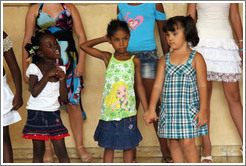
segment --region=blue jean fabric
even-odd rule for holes
[[[141,75],[143,79],[155,79],[157,69],[158,61],[157,51],[155,48],[154,50],[146,51],[138,51],[134,52],[130,51],[128,52],[132,55],[134,55],[139,58],[140,58],[141,62]]]
[[[126,150],[134,148],[138,146],[140,141],[142,140],[142,137],[140,132],[137,126],[136,120],[136,116],[131,117],[125,118],[119,121],[107,121],[99,120],[99,123],[96,129],[94,136],[94,140],[97,141],[99,146],[105,148],[115,150]]]
[[[61,135],[69,133],[68,132],[67,128],[63,125],[60,115],[60,111],[58,110],[59,111],[50,112],[46,111],[28,110],[28,112],[27,121],[25,125],[22,133],[26,135],[28,134],[45,135],[52,136],[50,137]]]

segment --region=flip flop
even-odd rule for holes
[[[204,160],[212,161],[210,162],[213,163],[213,161],[212,156],[201,156],[201,162],[202,164]],[[206,161],[206,163],[207,163],[207,162]]]

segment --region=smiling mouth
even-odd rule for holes
[[[56,55],[59,55],[60,53],[59,49],[58,51],[57,49],[55,52]]]

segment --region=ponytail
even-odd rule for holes
[[[195,24],[195,23],[193,19],[190,15],[189,15],[185,17],[186,23],[184,30],[185,28],[185,34],[187,42],[189,42],[194,48],[199,42],[198,32]]]

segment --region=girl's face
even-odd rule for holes
[[[43,38],[39,47],[40,54],[42,58],[53,59],[59,59],[61,56],[60,47],[57,41],[53,35],[47,34],[43,37]]]
[[[120,98],[121,99],[126,97],[127,91],[125,86],[120,86],[117,91],[117,96],[116,94],[117,98]]]
[[[117,53],[122,54],[127,53],[127,49],[130,37],[130,35],[125,31],[121,29],[118,30],[111,36],[109,40],[110,40],[110,42]]]
[[[171,48],[175,50],[175,49],[179,49],[182,48],[182,47],[187,45],[187,41],[186,41],[184,33],[184,29],[183,28],[179,26],[180,27],[176,27],[175,30],[176,31],[168,31],[166,34],[166,38],[168,43]]]

